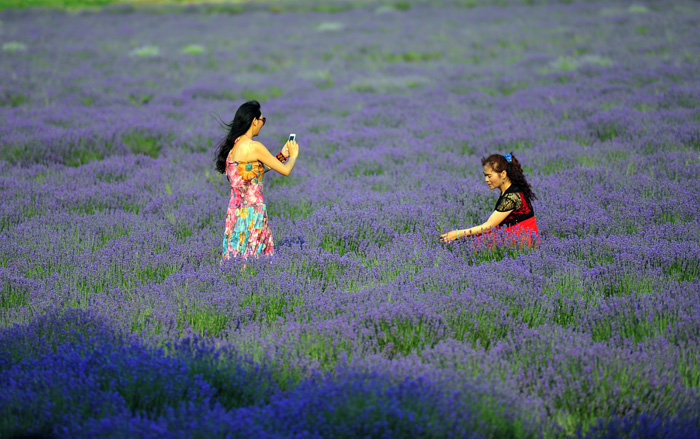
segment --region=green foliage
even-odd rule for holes
[[[91,148],[90,145],[79,145],[82,146],[78,148],[71,155],[66,158],[66,165],[73,167],[77,167],[82,165],[88,163],[95,161],[104,159],[104,153],[100,150]]]
[[[450,332],[454,331],[454,338],[461,341],[469,342],[474,347],[480,346],[486,349],[493,344],[504,338],[509,333],[511,329],[505,326],[497,316],[487,311],[472,314],[468,313],[458,314],[447,319],[447,324],[450,329]]]
[[[374,330],[377,345],[380,351],[390,358],[395,356],[418,352],[427,347],[432,347],[441,339],[445,338],[445,328],[436,321],[420,319],[417,321],[406,319],[396,319],[392,321],[379,320],[366,323]]]
[[[498,84],[498,86],[494,88],[484,87],[481,90],[485,93],[493,97],[508,96],[512,94],[518,90],[523,88],[526,84],[522,81],[517,82],[513,81],[511,82],[505,82]]]
[[[683,357],[680,362],[679,371],[683,378],[684,384],[689,388],[700,388],[700,359],[691,351],[683,351]]]
[[[334,85],[334,81],[330,78],[317,83],[316,82],[316,87],[322,90],[325,90],[333,87]]]
[[[156,319],[153,311],[150,307],[146,307],[138,312],[131,315],[131,321],[130,332],[142,335],[149,334],[156,334],[160,333],[162,326],[158,320]]]
[[[268,89],[260,90],[252,90],[246,89],[241,91],[241,97],[246,100],[257,100],[262,102],[281,96],[283,92],[282,88],[274,87],[269,87]]]
[[[135,56],[146,58],[159,56],[160,52],[158,46],[153,46],[147,45],[148,46],[143,46],[133,49],[130,53],[130,55]]]
[[[305,218],[315,211],[314,206],[309,200],[302,200],[293,202],[282,198],[275,203],[271,203],[267,205],[268,216],[274,216],[285,217],[290,219]],[[274,185],[280,185],[278,182]]]
[[[195,55],[202,54],[206,52],[206,48],[203,46],[196,44],[188,44],[181,49],[182,53],[193,55]]]
[[[314,4],[311,8],[314,12],[333,13],[339,13],[347,11],[352,9],[354,7],[350,4],[344,3],[332,3],[328,3]]]
[[[649,12],[649,10],[646,6],[642,5],[633,4],[628,7],[628,12],[634,14],[644,14]]]
[[[300,333],[298,340],[291,346],[305,355],[302,356],[313,361],[317,361],[323,370],[332,370],[340,359],[344,357],[350,357],[353,350],[353,346],[350,340],[346,338],[338,339],[325,335],[308,331]]]
[[[229,325],[229,318],[225,315],[218,312],[210,306],[191,304],[186,304],[180,308],[178,315],[178,323],[180,328],[191,327],[197,333],[203,336],[217,336]]]
[[[393,4],[394,8],[396,8],[398,10],[405,11],[410,9],[411,7],[411,3],[408,1],[404,1],[399,1]]]
[[[244,367],[247,363],[238,358],[227,355],[217,355],[213,354],[205,355],[201,354],[190,359],[186,359],[189,366],[189,374],[193,377],[199,375],[216,389],[215,399],[228,410],[245,407],[262,402],[266,402],[278,389],[275,382],[269,379],[265,368]]]
[[[8,106],[14,108],[19,106],[28,101],[30,99],[25,95],[20,93],[12,92],[6,90],[0,97],[0,105],[4,106]]]
[[[256,321],[261,320],[270,323],[274,322],[280,318],[284,320],[287,314],[292,312],[297,307],[303,304],[300,298],[291,297],[287,294],[283,293],[279,294],[259,294],[253,293],[246,297],[239,303],[241,308],[249,310],[252,314],[252,320]]]
[[[694,281],[700,277],[700,261],[693,258],[687,258],[689,259],[676,260],[664,266],[663,269],[664,274],[682,282],[687,281]]]
[[[2,51],[5,52],[22,52],[26,51],[27,47],[24,43],[12,41],[4,43],[3,43],[2,47]]]
[[[360,78],[353,81],[348,86],[351,91],[366,93],[385,93],[389,92],[393,93],[402,92],[430,82],[428,79],[418,76],[396,77],[388,77],[381,76],[375,77]]]
[[[665,337],[667,333],[675,324],[674,319],[666,315],[657,315],[651,320],[644,317],[639,317],[631,313],[622,313],[615,316],[612,316],[600,322],[592,328],[591,334],[594,341],[608,341],[612,338],[621,336],[637,343],[649,337]]]
[[[614,63],[610,59],[593,54],[587,54],[579,57],[565,56],[561,56],[550,62],[547,66],[538,69],[538,73],[547,73],[561,71],[573,71],[585,65],[591,65],[603,67],[611,66]]]
[[[7,279],[0,279],[0,308],[6,310],[18,307],[29,305],[29,291],[25,288],[19,285],[15,281]]]
[[[134,154],[141,154],[156,158],[158,157],[162,148],[163,141],[155,137],[136,132],[137,133],[130,133],[121,137],[124,142]]]
[[[596,127],[595,132],[595,136],[601,141],[608,141],[613,139],[618,136],[617,126],[614,124],[607,124]]]
[[[480,264],[497,261],[501,261],[505,258],[517,258],[518,256],[534,250],[535,246],[530,246],[518,243],[512,243],[505,244],[501,242],[493,241],[489,241],[487,237],[484,243],[477,244],[473,251],[472,259],[469,262],[473,264]]]
[[[316,26],[316,29],[323,32],[324,31],[338,31],[343,29],[344,27],[345,26],[341,23],[337,22],[323,22]]]
[[[213,2],[209,3],[205,3],[199,6],[199,10],[206,14],[214,15],[225,14],[233,15],[242,13],[245,10],[243,5],[221,2]],[[173,2],[186,3],[186,0],[173,0]]]
[[[153,95],[151,94],[146,93],[142,93],[140,94],[129,94],[128,96],[129,100],[133,105],[138,107],[149,103],[153,97]]]
[[[377,161],[370,161],[356,165],[352,171],[353,176],[376,176],[384,174],[384,169],[381,162]]]

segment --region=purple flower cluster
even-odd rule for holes
[[[415,378],[395,378],[381,371],[366,371],[338,368],[333,377],[319,373],[283,393],[270,372],[226,346],[214,348],[198,338],[186,338],[165,348],[148,347],[124,334],[116,333],[87,313],[74,310],[61,315],[55,311],[28,325],[7,330],[0,339],[3,355],[0,359],[0,383],[4,390],[0,396],[0,427],[5,434],[38,434],[60,437],[204,437],[286,437],[299,435],[305,437],[409,436],[416,434],[445,437],[479,437],[504,434],[534,436],[533,427],[523,426],[502,394],[499,407],[488,401],[495,398],[491,388],[466,381],[449,391],[430,377],[422,375]],[[483,414],[501,422],[484,426]]]
[[[335,8],[307,0],[299,3],[154,8],[115,7],[77,13],[31,9],[0,11],[0,55],[0,186],[0,436],[31,432],[64,437],[402,437],[619,437],[698,437],[700,433],[700,220],[700,159],[697,4],[689,0],[663,3],[483,1],[347,2]],[[265,175],[265,198],[276,250],[274,257],[218,264],[228,196],[227,180],[213,169],[214,146],[224,132],[217,118],[229,121],[239,103],[259,98],[268,121],[259,139],[275,154],[291,131],[297,133],[301,155],[291,176]],[[484,185],[480,158],[492,153],[514,153],[539,199],[533,203],[542,241],[534,248],[493,247],[468,239],[442,245],[440,233],[482,223],[493,210],[497,196]]]

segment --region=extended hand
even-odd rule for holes
[[[459,232],[456,230],[454,230],[447,233],[441,235],[440,239],[444,242],[448,242],[452,241],[456,239],[460,236]]]
[[[289,152],[290,156],[297,156],[298,154],[298,150],[299,148],[297,142],[294,140],[290,140],[285,143],[284,149],[285,148],[287,148],[288,152]]]

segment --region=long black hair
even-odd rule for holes
[[[505,156],[498,154],[493,154],[481,160],[482,166],[488,165],[495,171],[499,173],[505,170],[512,184],[520,188],[528,203],[533,200],[537,199],[525,177],[521,166],[519,162],[513,154],[510,154],[511,162],[508,161]]]
[[[233,120],[230,124],[223,123],[228,129],[227,135],[221,140],[217,146],[216,163],[216,170],[221,173],[225,173],[226,167],[226,161],[229,153],[233,147],[236,139],[247,132],[251,125],[254,119],[261,117],[260,103],[255,100],[244,102],[237,110]]]

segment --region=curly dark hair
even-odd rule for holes
[[[505,156],[498,154],[493,154],[485,158],[481,159],[482,166],[489,165],[495,172],[501,172],[505,170],[508,177],[512,183],[521,189],[527,201],[529,202],[537,199],[525,177],[521,166],[516,157],[511,152],[511,162],[508,162]]]

